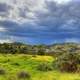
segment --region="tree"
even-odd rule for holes
[[[45,51],[43,48],[41,49],[38,50],[38,55],[45,55]]]

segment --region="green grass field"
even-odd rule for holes
[[[5,74],[1,75],[3,74],[0,74],[0,80],[20,80],[17,76],[18,72],[22,71],[26,71],[26,72],[30,73],[31,77],[30,80],[80,80],[80,74],[78,73],[63,73],[54,69],[52,71],[48,71],[46,72],[37,70],[36,67],[41,63],[45,62],[46,64],[46,62],[51,63],[52,63],[53,59],[54,60],[56,59],[49,56],[36,56],[26,55],[21,54],[19,55],[20,54],[16,55],[18,54],[14,55],[9,54],[7,55],[3,54],[5,55],[0,54],[0,69],[4,69],[5,70]],[[23,80],[29,80],[27,79],[20,79]]]

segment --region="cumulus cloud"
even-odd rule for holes
[[[67,42],[79,43],[80,41],[80,40],[76,38],[72,38],[70,39],[66,39],[65,42],[66,42],[69,43]]]
[[[0,43],[11,43],[13,42],[9,39],[7,39],[3,40],[5,39],[2,40],[1,38]]]
[[[53,0],[56,1],[58,4],[62,4],[70,2],[72,0]]]
[[[35,0],[10,0],[4,1],[6,0],[0,0],[0,34],[4,36],[5,37],[3,40],[5,40],[7,39],[5,36],[6,36],[7,35],[9,36],[8,40],[15,41],[22,41],[26,42],[30,41],[29,44],[30,42],[37,43],[51,43],[56,41],[57,40],[63,41],[67,38],[71,39],[71,40],[76,38],[79,39],[80,29],[80,2],[79,2],[75,0]]]
[[[7,30],[5,28],[1,27],[0,28],[0,32],[5,32]]]

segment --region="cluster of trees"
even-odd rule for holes
[[[73,53],[73,52],[76,53],[80,53],[80,45],[79,44],[71,43],[60,44],[48,45],[30,45],[14,42],[16,43],[6,43],[0,44],[0,53],[4,53],[9,54],[7,53],[16,54],[16,53],[19,54],[17,53],[21,54],[19,53],[23,54],[27,54],[40,55],[51,55],[58,56],[68,52]]]
[[[13,54],[17,53],[21,54],[19,53],[27,54],[34,53],[35,52],[36,54],[36,50],[34,46],[34,50],[32,45],[27,45],[20,43],[3,43],[5,44],[0,44],[0,53],[7,53],[5,54],[9,53]]]
[[[46,50],[45,45],[27,45],[22,43],[18,43],[16,42],[14,43],[6,43],[0,44],[0,53],[11,54],[17,54],[15,53],[19,54],[17,53],[21,54],[19,53],[24,54],[35,54],[33,55],[39,54],[44,55],[45,53],[45,48]]]

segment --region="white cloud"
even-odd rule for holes
[[[5,28],[1,27],[0,28],[0,32],[5,32],[7,30]]]
[[[80,39],[74,38],[69,38],[65,40],[65,42],[69,42],[78,43],[80,42]]]
[[[36,19],[35,12],[40,11],[38,10],[42,10],[43,12],[44,7],[43,9],[44,5],[44,0],[35,0],[37,1],[33,0],[0,0],[0,3],[6,3],[6,4],[11,6],[11,8],[8,13],[8,14],[5,15],[7,16],[0,16],[0,19],[4,19],[8,20],[6,19],[13,20],[20,23],[26,21],[26,22],[32,20],[32,21]],[[0,13],[1,13],[1,12],[0,11]]]
[[[62,4],[70,2],[72,0],[53,0],[56,1],[58,4]]]
[[[32,21],[32,22],[37,20],[36,16],[36,12],[45,12],[48,10],[45,8],[46,4],[45,6],[45,1],[54,1],[58,3],[63,3],[61,4],[68,2],[72,0],[35,0],[37,1],[33,0],[0,0],[0,3],[6,3],[6,4],[11,6],[10,10],[9,10],[8,14],[5,15],[7,16],[0,16],[0,21],[2,19],[6,20],[4,19],[8,20],[7,19],[15,21],[19,23],[22,23]]]
[[[7,39],[3,40],[5,39],[0,39],[0,43],[11,43],[14,42],[8,39]]]

